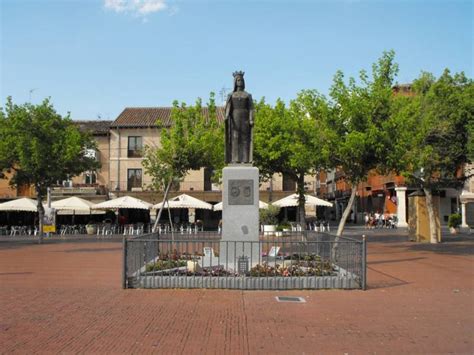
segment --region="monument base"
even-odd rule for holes
[[[247,269],[259,263],[261,257],[259,239],[259,172],[258,168],[248,165],[240,165],[229,166],[223,169],[223,194],[222,199],[223,203],[222,218],[222,241],[220,247],[220,262],[228,268],[236,272],[243,271],[244,265],[247,262]]]

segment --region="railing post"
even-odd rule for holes
[[[361,285],[363,290],[367,290],[367,246],[366,235],[363,235],[362,238],[362,285]]]
[[[125,236],[123,238],[123,259],[122,278],[122,288],[125,289],[127,288],[127,240]]]

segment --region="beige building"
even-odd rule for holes
[[[150,195],[151,177],[146,174],[142,164],[144,147],[160,147],[160,139],[161,131],[170,127],[171,123],[171,107],[157,107],[155,108],[126,108],[110,126],[110,167],[108,189],[112,192],[124,192],[139,193],[143,196]],[[212,184],[210,180],[210,174],[202,168],[200,171],[190,171],[178,188],[180,192],[207,192],[218,191],[219,187]],[[218,107],[218,119],[223,121],[223,109]],[[203,109],[205,115],[208,109]],[[210,200],[216,199],[213,195]]]
[[[96,158],[101,164],[101,168],[96,171],[87,171],[78,176],[73,177],[70,181],[63,182],[63,187],[77,190],[80,193],[89,190],[87,189],[94,190],[102,194],[106,194],[106,188],[109,184],[110,154],[110,126],[113,121],[96,120],[98,121],[84,121],[74,121],[80,130],[87,132],[93,136],[97,144],[97,149],[88,151],[86,154]]]

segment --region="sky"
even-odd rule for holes
[[[237,70],[245,71],[246,89],[257,100],[263,97],[272,104],[279,97],[288,103],[301,89],[315,89],[324,94],[328,94],[335,71],[342,70],[346,76],[357,76],[361,69],[370,70],[372,64],[387,50],[394,49],[399,67],[398,83],[409,83],[425,70],[439,76],[446,67],[455,72],[464,71],[471,79],[473,74],[473,1],[447,0],[443,1],[391,0],[384,1],[354,0],[313,1],[307,0],[68,0],[0,0],[0,89],[1,107],[10,95],[15,103],[31,102],[37,104],[49,96],[57,111],[64,115],[70,112],[72,119],[115,119],[125,107],[171,106],[174,99],[192,105],[199,96],[207,103],[210,92],[215,92],[219,105],[222,90],[229,92],[233,84],[232,73]]]

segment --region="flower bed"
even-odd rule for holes
[[[273,276],[288,277],[321,276],[332,276],[337,275],[336,269],[332,266],[329,260],[324,260],[319,256],[315,254],[311,254],[301,255],[297,254],[287,255],[271,261],[267,259],[261,263],[254,265],[248,272],[241,274],[227,270],[221,265],[206,267],[199,267],[200,255],[180,254],[174,252],[170,254],[163,254],[155,261],[146,265],[145,272],[147,274],[151,273],[155,274],[158,273],[163,276],[209,276],[213,277],[232,276],[263,277],[269,277]]]
[[[292,277],[296,276],[300,277],[305,276],[328,276],[335,275],[335,271],[328,261],[323,262],[319,261],[308,262],[304,261],[292,261],[291,265],[277,264],[272,265],[265,262],[254,266],[246,276],[258,277],[275,276]]]

